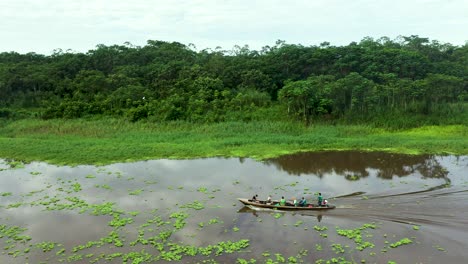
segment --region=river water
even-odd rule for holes
[[[405,155],[373,152],[322,152],[296,154],[260,162],[249,159],[227,158],[216,158],[189,160],[157,160],[114,164],[106,166],[57,166],[39,162],[24,165],[0,160],[0,244],[3,248],[0,263],[123,263],[139,263],[138,257],[129,257],[135,251],[165,263],[170,257],[160,257],[168,252],[175,252],[174,245],[204,249],[229,241],[236,242],[247,238],[249,246],[233,252],[225,250],[221,253],[198,254],[178,253],[181,263],[264,263],[324,263],[331,261],[354,263],[465,263],[468,258],[468,156]],[[289,199],[304,197],[309,201],[316,201],[318,192],[338,208],[324,212],[285,212],[244,207],[236,198],[240,197],[249,198],[256,194],[262,199],[270,195],[278,200],[282,195]],[[170,230],[170,237],[158,244],[138,242],[138,236],[147,238]],[[113,242],[97,243],[111,234],[117,234],[122,244]],[[175,229],[176,213],[186,213],[182,225]],[[150,219],[163,218],[157,226]],[[122,225],[114,224],[118,219],[127,223]]]

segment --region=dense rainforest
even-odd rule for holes
[[[145,120],[156,122],[178,120],[192,122],[207,122],[296,119],[307,124],[318,122],[361,122],[386,126],[401,127],[444,124],[466,124],[468,119],[468,44],[458,46],[412,35],[392,40],[386,37],[375,39],[368,37],[345,46],[334,46],[327,42],[311,46],[306,46],[278,41],[272,46],[266,46],[259,50],[252,50],[247,46],[235,46],[232,50],[212,49],[196,50],[194,46],[173,42],[150,40],[143,47],[130,44],[108,46],[99,45],[85,53],[57,50],[49,56],[33,53],[21,54],[14,52],[0,52],[0,118],[13,119],[33,116],[45,119],[58,118],[76,118],[106,116],[122,117],[132,121]]]

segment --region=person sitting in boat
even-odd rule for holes
[[[285,206],[286,205],[286,201],[283,195],[282,197],[279,204],[281,206]]]
[[[298,206],[298,202],[296,198],[294,196],[293,201],[293,206],[297,207]]]
[[[324,205],[322,206],[328,206],[327,203],[328,205],[328,201],[325,199],[324,199],[322,204]]]
[[[257,194],[252,197],[252,202],[257,202],[258,194]]]
[[[302,198],[299,202],[299,206],[302,207],[306,206],[307,202],[305,198],[303,196]]]
[[[323,198],[321,193],[319,191],[318,198],[318,206],[322,206]]]
[[[272,200],[271,195],[269,195],[266,201],[267,204],[271,204],[272,202]]]

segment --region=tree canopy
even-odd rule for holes
[[[283,106],[285,119],[291,116],[307,122],[319,118],[338,119],[344,116],[368,116],[372,114],[396,111],[406,113],[429,114],[443,105],[468,102],[468,44],[457,46],[417,36],[407,36],[392,40],[386,37],[375,39],[368,37],[345,46],[334,46],[327,42],[314,46],[306,46],[278,41],[272,46],[267,46],[258,51],[250,50],[248,46],[235,46],[231,51],[206,49],[199,51],[181,43],[150,40],[142,47],[129,44],[108,46],[100,45],[86,53],[76,53],[57,50],[49,56],[34,53],[20,54],[13,52],[0,52],[0,109],[38,109],[42,118],[76,118],[89,115],[110,115],[124,116],[133,121],[148,118],[156,120],[185,120],[195,122],[215,122],[233,119],[250,120],[255,109]],[[8,111],[2,110],[0,116],[8,116]]]

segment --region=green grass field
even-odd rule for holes
[[[297,122],[231,122],[211,124],[193,124],[185,122],[161,123],[138,122],[134,123],[109,118],[98,120],[47,120],[29,119],[5,122],[0,127],[0,157],[25,161],[44,161],[55,164],[77,165],[82,164],[94,164],[98,165],[111,163],[164,158],[175,159],[182,159],[206,157],[248,157],[256,159],[263,159],[295,152],[329,150],[349,150],[382,151],[417,154],[422,153],[468,155],[468,128],[464,125],[436,126],[427,126],[405,130],[388,130],[366,126],[334,125],[318,125],[306,127]]]

